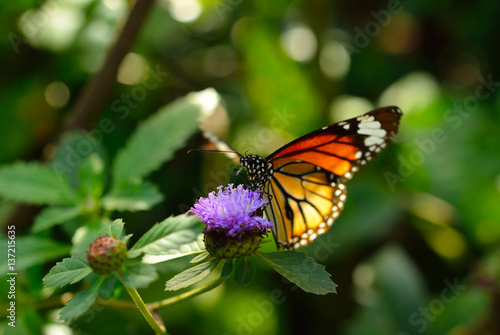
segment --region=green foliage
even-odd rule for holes
[[[62,176],[57,175],[53,169],[39,163],[30,163],[18,162],[9,166],[5,166],[0,169],[0,195],[6,199],[33,204],[44,205],[58,205],[62,204],[69,205],[73,205],[77,203],[77,197],[66,179]]]
[[[249,256],[242,258],[237,267],[235,273],[235,279],[238,286],[243,287],[248,286],[253,280],[255,276],[256,272],[255,266],[253,262]]]
[[[87,273],[83,254],[96,237],[105,233],[148,243],[131,250],[123,275],[126,284],[138,288],[147,303],[169,298],[179,292],[163,292],[163,283],[183,269],[209,260],[198,226],[145,233],[154,239],[142,240],[145,230],[169,216],[186,212],[199,197],[232,180],[234,168],[222,154],[185,153],[188,149],[206,148],[197,133],[199,125],[218,134],[242,153],[267,154],[302,134],[383,105],[398,105],[404,112],[398,137],[346,184],[348,196],[344,210],[330,230],[301,251],[331,269],[339,288],[339,295],[305,295],[295,282],[285,284],[266,268],[271,265],[311,290],[326,291],[300,271],[302,263],[330,283],[327,273],[307,258],[266,259],[254,263],[255,280],[242,290],[233,280],[225,280],[224,288],[172,308],[151,310],[156,317],[162,317],[170,333],[217,334],[288,334],[306,329],[310,334],[486,334],[495,333],[500,275],[499,149],[500,105],[497,20],[500,5],[495,1],[457,2],[451,16],[448,3],[433,1],[394,2],[216,1],[200,0],[200,16],[184,23],[177,6],[153,6],[127,56],[105,70],[121,69],[101,94],[103,105],[86,113],[91,128],[80,122],[76,130],[65,132],[67,122],[86,99],[87,87],[109,53],[133,2],[119,1],[14,1],[1,8],[0,19],[7,37],[0,40],[0,54],[3,60],[0,123],[0,221],[15,227],[16,327],[6,326],[6,308],[0,331],[6,334],[35,334],[70,331],[65,324],[54,324],[53,316],[62,306],[62,294],[78,295],[63,309],[63,317],[74,320],[73,331],[84,334],[144,334],[152,331],[138,312],[130,309],[130,300],[118,276],[87,275],[81,285],[76,282]],[[223,100],[209,121],[199,94],[190,92],[213,85]],[[209,274],[226,278],[252,269],[226,259]],[[99,305],[84,315],[98,296],[117,301]],[[46,207],[32,220],[32,207],[19,207],[17,203]],[[446,291],[448,283],[466,288],[453,295]],[[276,250],[273,242],[261,245],[262,254]],[[308,59],[297,59],[289,47],[300,53],[311,52]],[[10,240],[0,238],[0,249],[8,250]],[[42,279],[58,288],[43,290]],[[4,275],[8,270],[6,261],[0,267]],[[209,277],[191,289],[203,287]],[[1,305],[10,303],[4,294]]]
[[[148,210],[163,200],[163,197],[156,186],[143,181],[142,183],[134,185],[127,185],[124,189],[120,189],[112,191],[110,193],[103,197],[102,201],[104,209],[111,211],[115,210],[120,211],[132,211],[130,212]]]
[[[264,253],[257,253],[258,256],[279,273],[287,279],[305,291],[311,293],[323,295],[329,293],[336,293],[336,284],[331,281],[330,276],[325,270],[325,267],[314,262],[313,258],[307,257],[303,252],[283,251],[282,252]]]
[[[125,223],[124,223],[122,219],[117,219],[115,220],[109,224],[107,224],[99,230],[98,235],[99,236],[106,236],[104,235],[113,236],[119,238],[121,238],[123,233]]]
[[[15,256],[16,260],[15,267],[16,271],[23,271],[35,265],[43,264],[50,261],[56,260],[68,254],[71,247],[70,245],[61,243],[48,238],[27,235],[25,236],[16,237],[16,251]],[[7,251],[7,241],[4,239],[0,239],[0,247]],[[7,270],[7,262],[0,265],[0,270],[4,273],[11,272]]]
[[[193,100],[188,97],[177,101],[161,109],[152,117],[142,123],[130,138],[125,147],[119,152],[113,165],[113,190],[120,190],[128,183],[136,183],[153,171],[159,168],[162,163],[172,158],[175,151],[185,144],[186,140],[194,134],[198,129],[198,119],[201,113],[200,105],[196,104]]]
[[[147,287],[150,283],[154,282],[158,277],[158,275],[154,266],[147,264],[140,263],[137,263],[126,266],[122,272],[124,284],[128,287],[134,289]]]
[[[97,299],[99,295],[102,284],[104,280],[104,277],[102,277],[94,282],[90,287],[79,293],[75,295],[75,297],[67,302],[65,307],[61,311],[60,317],[62,320],[69,321],[77,318],[84,314],[94,303]]]
[[[129,253],[130,257],[136,257],[142,253],[149,255],[187,255],[193,253],[192,243],[197,241],[201,228],[201,222],[197,216],[190,216],[185,214],[174,217],[170,217],[155,225],[145,234],[144,234],[130,250]],[[201,248],[197,248],[194,252],[200,252]],[[200,245],[196,242],[195,246]]]
[[[165,290],[169,291],[173,291],[188,287],[201,281],[210,275],[213,270],[214,270],[221,260],[217,259],[212,259],[205,262],[192,267],[178,274],[171,279],[166,282]]]
[[[70,258],[66,258],[56,264],[43,279],[45,286],[54,288],[76,283],[84,278],[92,272],[92,270],[88,265],[86,258],[86,254],[80,254],[74,255]]]
[[[33,233],[36,233],[50,228],[55,225],[61,224],[77,217],[81,214],[81,210],[77,207],[66,207],[55,206],[51,207],[47,207],[37,216],[31,229]]]

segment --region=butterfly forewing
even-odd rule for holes
[[[327,126],[299,138],[291,142],[267,157],[267,160],[273,163],[273,168],[276,169],[290,161],[298,160],[308,162],[321,167],[335,174],[345,181],[351,178],[353,173],[357,171],[359,167],[377,155],[392,139],[397,133],[401,112],[398,107],[383,107],[375,110],[358,117]]]

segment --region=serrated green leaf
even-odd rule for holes
[[[58,176],[54,170],[50,167],[36,162],[18,162],[1,168],[0,169],[0,196],[6,199],[21,202],[39,205],[75,205],[78,201],[77,196],[67,180],[64,176]]]
[[[221,278],[226,279],[232,274],[233,267],[234,263],[234,260],[232,259],[226,259],[222,269],[221,272]]]
[[[243,287],[247,286],[253,281],[256,272],[254,263],[253,262],[250,257],[244,257],[240,262],[236,270],[235,275],[235,279],[238,286]]]
[[[206,260],[210,255],[207,251],[203,251],[198,255],[193,258],[190,262],[192,264],[200,263],[201,262]]]
[[[141,254],[136,252],[139,252],[154,255],[161,255],[166,253],[170,250],[176,249],[177,250],[183,245],[197,240],[198,236],[202,229],[200,219],[196,216],[191,216],[185,214],[170,217],[155,225],[139,239],[135,245],[130,249],[134,258]]]
[[[67,302],[65,307],[61,310],[60,317],[62,320],[69,321],[77,318],[85,313],[92,305],[96,300],[98,298],[101,286],[104,280],[104,277],[101,277],[98,281],[94,282],[91,286],[78,294],[72,299]]]
[[[148,264],[138,263],[134,263],[136,264],[126,265],[122,272],[124,282],[127,287],[136,289],[140,288],[144,288],[148,286],[152,282],[158,278],[158,274],[154,266]]]
[[[51,288],[61,287],[66,285],[75,283],[81,280],[92,272],[92,269],[88,266],[85,253],[74,255],[70,258],[66,258],[56,264],[43,279],[44,285],[47,287],[53,287]]]
[[[118,281],[116,276],[114,275],[107,275],[109,276],[105,276],[105,278],[101,286],[100,291],[100,296],[104,299],[109,299],[114,296],[117,289],[117,285],[116,285]],[[120,285],[121,289],[122,288],[124,286]]]
[[[282,252],[263,253],[257,252],[256,254],[283,276],[298,286],[306,292],[323,295],[329,293],[336,293],[336,284],[331,281],[329,273],[325,271],[325,266],[315,263],[313,259],[301,252],[291,251],[280,251]]]
[[[155,185],[145,182],[135,185],[129,185],[125,186],[121,189],[115,189],[105,196],[103,197],[102,201],[103,207],[107,210],[130,211],[140,211],[149,209],[163,200],[163,196]]]
[[[99,230],[98,235],[99,236],[104,236],[106,235],[121,238],[122,236],[123,229],[125,224],[122,219],[117,219],[112,222],[108,224],[105,223],[103,227]]]
[[[150,254],[146,253],[143,258],[143,263],[154,264],[171,260],[182,257],[199,253],[205,251],[205,247],[203,239],[204,234],[198,234],[196,240],[191,242],[179,245],[178,248],[171,248],[164,252],[161,252],[161,254],[156,254],[156,250],[154,254]],[[205,257],[208,257],[210,255],[206,253]],[[193,260],[190,262],[193,263]]]
[[[206,95],[211,92],[206,92],[193,93],[170,104],[158,110],[155,114],[140,125],[130,138],[125,147],[118,154],[113,164],[113,189],[119,189],[123,183],[134,182],[141,179],[158,168],[165,162],[173,157],[174,152],[183,146],[189,137],[191,137],[198,129],[198,120],[202,112],[204,107],[200,102],[202,94]],[[213,92],[213,99],[218,100],[218,96]],[[211,102],[211,108],[215,108],[215,104]]]
[[[89,222],[85,225],[78,228],[75,232],[72,238],[73,247],[71,251],[72,254],[76,254],[87,251],[90,244],[94,242],[96,238],[100,236],[99,234],[101,230],[105,228],[109,223],[105,221],[98,220],[98,221]]]
[[[207,277],[218,264],[220,261],[220,259],[213,259],[213,260],[197,265],[182,272],[178,274],[168,281],[166,283],[166,290],[173,291],[181,289],[192,285],[202,280]]]
[[[43,264],[47,262],[63,258],[69,254],[71,247],[70,245],[60,243],[47,238],[42,238],[34,236],[20,236],[15,238],[16,254],[16,259],[15,270],[18,272],[26,269],[34,265]],[[8,266],[7,261],[0,263],[0,269],[1,273],[11,272],[13,271],[8,271]],[[7,240],[3,238],[0,241],[0,250],[5,250],[7,253]]]
[[[47,229],[53,226],[60,224],[77,217],[82,213],[77,207],[47,207],[37,216],[31,229],[33,233],[39,232]]]

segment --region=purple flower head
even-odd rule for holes
[[[262,192],[259,190],[254,191],[244,188],[242,184],[234,188],[233,184],[230,184],[223,190],[220,185],[217,192],[211,192],[207,198],[200,198],[191,210],[202,219],[206,224],[205,232],[217,231],[218,232],[224,232],[226,236],[240,238],[246,234],[262,235],[266,234],[268,229],[273,227],[271,222],[261,217],[256,215],[256,211],[263,207],[268,203],[266,198],[261,198]]]

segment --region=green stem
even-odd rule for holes
[[[130,295],[132,299],[135,303],[147,321],[153,329],[156,335],[168,334],[165,329],[162,328],[155,319],[148,308],[143,301],[136,289],[133,289],[126,286],[124,282],[123,277],[119,275],[120,279]]]
[[[205,285],[184,293],[173,297],[162,300],[157,302],[149,303],[147,305],[150,310],[156,310],[163,307],[171,305],[196,296],[206,292],[220,285],[225,279],[218,277],[217,279],[210,282]]]

